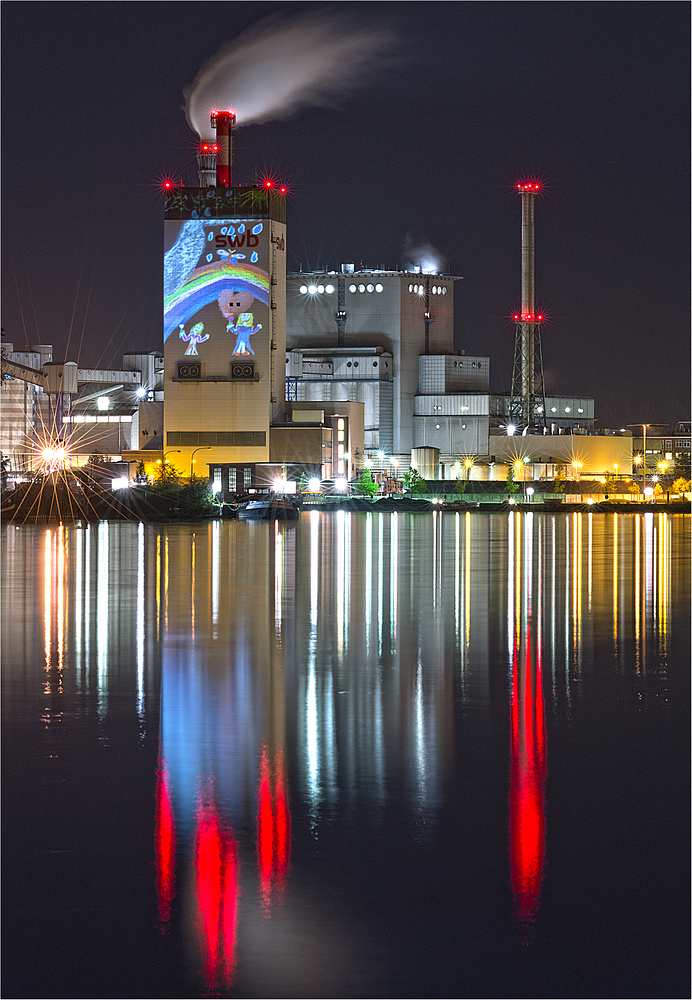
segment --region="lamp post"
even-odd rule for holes
[[[470,469],[473,465],[473,461],[470,459],[466,459],[465,461],[466,475],[466,480],[468,481],[470,473]]]
[[[643,430],[643,482],[644,488],[646,485],[647,464],[646,453],[646,429],[648,425],[645,423],[642,424]]]
[[[192,478],[193,472],[193,466],[195,462],[194,456],[198,451],[203,450],[212,450],[211,446],[203,446],[197,448],[193,450],[191,457],[190,472],[190,478]]]
[[[164,453],[163,456],[163,463],[165,463],[166,457],[168,454],[175,453],[180,453],[181,449],[173,449],[175,450],[170,450]]]

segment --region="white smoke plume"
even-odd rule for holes
[[[403,265],[405,270],[413,270],[420,267],[422,273],[441,273],[447,262],[447,258],[439,251],[434,248],[425,238],[415,240],[410,236],[406,236],[403,252]]]
[[[235,110],[238,126],[287,117],[306,105],[330,105],[346,92],[362,85],[373,72],[383,68],[395,41],[394,32],[382,25],[356,25],[346,17],[322,12],[286,17],[271,17],[248,29],[236,39],[224,45],[200,70],[194,82],[184,93],[186,116],[192,128],[202,137],[209,136],[209,113],[212,108]]]

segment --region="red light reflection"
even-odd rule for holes
[[[198,913],[198,932],[205,979],[210,990],[217,988],[222,978],[227,986],[232,980],[235,964],[239,891],[237,847],[230,831],[223,829],[216,805],[208,791],[200,800],[197,816],[197,827],[195,839],[195,867]]]
[[[511,716],[510,838],[510,863],[516,915],[524,923],[534,923],[538,911],[545,852],[545,805],[546,741],[542,684],[542,660],[539,646],[535,668],[531,662],[531,640],[526,634],[524,657],[514,647]]]
[[[262,752],[260,763],[258,798],[258,816],[257,853],[260,884],[260,893],[265,910],[271,905],[273,890],[281,894],[284,888],[289,864],[290,852],[290,817],[286,789],[285,765],[282,752],[278,750],[273,768],[274,776],[274,785],[272,794],[272,769],[270,765],[268,748],[264,746]]]
[[[159,913],[159,917],[163,924],[168,923],[174,891],[175,859],[175,832],[174,819],[170,801],[167,776],[164,767],[160,766],[157,772],[156,801],[156,827],[155,842],[157,875],[156,879]]]

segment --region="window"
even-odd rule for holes
[[[375,290],[378,294],[379,293],[383,292],[383,284],[379,283],[375,285]]]
[[[358,290],[357,289],[355,284],[350,284],[349,287],[349,291],[350,293],[354,293]]]

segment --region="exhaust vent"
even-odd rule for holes
[[[201,379],[201,364],[198,362],[178,362],[177,369],[177,375],[179,380],[197,380]]]
[[[242,361],[244,362],[232,362],[231,367],[231,376],[232,380],[255,381],[255,371],[254,362]]]

